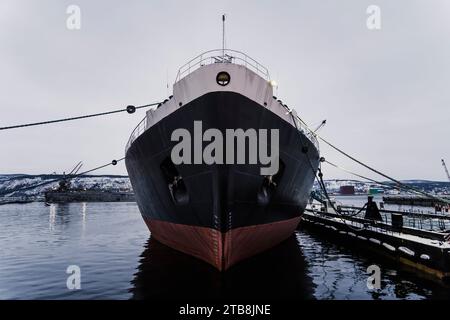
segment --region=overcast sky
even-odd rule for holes
[[[387,173],[401,179],[420,178],[445,181],[445,175],[439,159],[444,158],[450,163],[450,0],[414,0],[246,1],[121,1],[1,0],[0,8],[0,127],[10,125],[106,111],[132,104],[136,105],[159,101],[172,93],[166,89],[167,77],[172,85],[179,67],[196,55],[204,51],[221,47],[221,13],[227,13],[227,47],[245,52],[265,65],[279,85],[277,96],[296,111],[308,123],[314,126],[324,119],[328,122],[321,134],[351,154]],[[130,133],[145,114],[142,110],[132,115],[124,114],[46,126],[5,131],[0,131],[0,173],[44,173],[66,171],[81,159],[88,169],[122,156]],[[331,150],[322,143],[320,152],[329,160],[357,172],[375,177]],[[68,30],[66,26],[66,9],[71,3],[81,7],[81,30]],[[381,9],[381,30],[369,30],[366,25],[367,15],[366,10],[369,5],[378,5]],[[345,178],[351,176],[328,167],[324,167],[325,178]],[[98,173],[127,174],[123,163],[114,168],[110,167]]]

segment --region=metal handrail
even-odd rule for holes
[[[245,66],[253,71],[267,80],[270,80],[270,75],[268,69],[261,64],[257,61],[246,54],[242,52],[236,50],[226,49],[213,49],[215,50],[210,50],[203,53],[190,60],[186,64],[179,68],[175,82],[177,82],[182,78],[186,76],[194,71],[200,67],[205,65],[217,63],[232,63]]]
[[[308,139],[312,142],[315,147],[319,150],[319,145],[317,137],[315,133],[296,115],[293,119],[294,119],[297,129],[304,133]],[[146,130],[147,124],[147,114],[138,124],[132,132],[126,145],[125,152],[128,150],[131,145],[136,139],[138,137]],[[292,111],[283,105],[290,114]]]
[[[296,128],[304,134],[311,141],[318,151],[319,151],[319,144],[317,136],[317,134],[309,128],[305,122],[296,114],[292,117],[295,123]],[[288,111],[286,112],[292,114],[293,110],[288,108],[287,106],[281,103],[280,104]]]
[[[132,132],[126,145],[125,152],[125,154],[131,145],[136,139],[138,137],[146,130],[147,124],[147,115],[145,115],[145,116],[138,124]]]
[[[299,130],[301,130],[306,136],[311,141],[318,151],[319,151],[319,143],[317,137],[317,136],[297,115],[296,118]]]

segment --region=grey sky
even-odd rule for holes
[[[198,53],[221,46],[221,13],[227,13],[227,47],[245,52],[266,66],[279,85],[277,96],[296,110],[305,121],[313,126],[326,118],[328,122],[321,134],[347,151],[383,171],[401,179],[418,178],[446,180],[440,161],[443,156],[450,163],[449,139],[450,135],[450,0],[418,1],[407,0],[289,1],[114,1],[1,0],[0,8],[0,126],[106,111],[131,104],[143,104],[167,98],[167,73],[171,85],[179,67]],[[0,132],[0,173],[43,173],[67,170],[81,159],[88,169],[122,156],[130,133],[144,115],[144,110],[132,115],[122,114],[106,117],[40,127]],[[82,30],[72,32],[66,28],[66,7],[71,4],[80,5],[82,16]],[[382,30],[371,31],[366,28],[366,8],[373,3],[381,7]],[[333,152],[322,143],[321,154],[331,161],[363,174],[367,172]],[[350,176],[325,166],[325,178],[341,178]],[[125,165],[121,165],[98,172],[126,174]]]

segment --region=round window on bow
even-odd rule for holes
[[[219,85],[224,86],[228,85],[230,81],[230,77],[229,73],[222,71],[217,74],[216,81]]]

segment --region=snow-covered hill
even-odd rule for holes
[[[345,186],[354,186],[355,192],[358,193],[367,194],[368,190],[372,188],[383,190],[387,193],[391,192],[396,193],[392,188],[381,186],[371,182],[354,180],[324,180],[325,185],[328,192],[333,193],[339,193],[340,187]],[[421,190],[437,194],[450,194],[450,182],[444,182],[423,180],[419,180],[408,180],[400,181],[403,183]],[[320,189],[319,185],[316,181],[312,189],[318,190]],[[394,186],[394,183],[384,182],[382,183],[388,183]]]
[[[18,174],[14,175],[0,175],[0,197],[6,196],[39,196],[43,195],[45,191],[58,187],[58,180],[63,176],[47,175],[25,175]],[[82,176],[71,180],[72,188],[81,189],[100,189],[106,191],[132,191],[132,186],[127,176],[100,176],[90,175],[88,176]],[[373,187],[380,188],[373,183],[354,180],[324,180],[328,192],[338,194],[341,186],[354,186],[356,193],[367,194],[368,190]],[[439,182],[419,180],[402,181],[407,184],[428,192],[432,192],[438,194],[450,194],[450,183],[446,182]],[[320,189],[316,181],[312,189]],[[388,192],[390,188],[381,188]]]
[[[58,186],[61,176],[47,175],[0,175],[0,196],[38,196],[43,195],[45,191],[59,187]],[[131,184],[128,177],[124,176],[81,176],[71,180],[71,184],[72,188],[81,189],[98,189],[112,191],[112,190],[131,191],[132,189]]]

